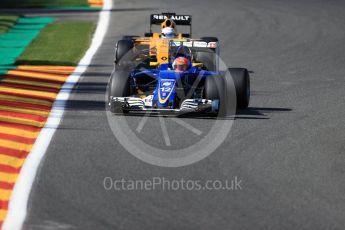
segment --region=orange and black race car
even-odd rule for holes
[[[192,19],[191,15],[178,15],[174,13],[164,13],[160,14],[152,14],[150,18],[150,32],[144,34],[146,36],[124,36],[116,43],[115,52],[115,64],[118,65],[121,59],[126,55],[126,59],[131,60],[135,63],[139,64],[146,68],[156,68],[161,64],[168,63],[170,55],[169,52],[169,43],[171,40],[184,42],[185,41],[192,36]],[[173,37],[166,38],[162,32],[165,28],[172,28],[175,33]],[[218,42],[218,39],[214,37],[204,37],[199,39],[208,42]],[[186,30],[186,33],[178,33],[177,25],[178,27]],[[161,30],[154,32],[154,26],[159,28]]]

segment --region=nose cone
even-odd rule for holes
[[[153,101],[156,102],[157,107],[163,109],[173,109],[176,93],[176,83],[181,74],[174,71],[161,71],[159,75],[157,86],[154,94],[154,98]]]

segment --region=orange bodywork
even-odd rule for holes
[[[157,66],[161,64],[168,63],[169,61],[169,42],[172,40],[167,38],[162,38],[160,37],[160,33],[153,33],[152,37],[140,37],[135,39],[134,42],[134,46],[145,45],[147,45],[150,51],[149,50],[149,54],[152,58],[152,56],[156,56],[156,62],[151,62],[150,65],[153,66]],[[174,39],[174,40],[178,39],[183,40],[182,34],[178,34]]]

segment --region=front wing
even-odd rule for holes
[[[180,108],[173,108],[175,109],[167,108],[156,108],[152,106],[152,102],[146,98],[128,97],[114,97],[110,99],[115,106],[120,106],[126,111],[134,111],[141,112],[139,111],[165,112],[180,113],[199,112],[217,112],[219,108],[219,100],[195,99],[187,99],[182,102]]]

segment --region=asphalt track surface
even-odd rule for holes
[[[296,0],[288,1],[263,0],[259,1],[157,1],[122,0],[115,3],[109,30],[102,46],[98,51],[91,65],[74,90],[62,123],[56,133],[42,163],[30,197],[28,215],[23,229],[342,229],[345,225],[345,156],[344,133],[345,115],[345,86],[344,82],[345,64],[345,3],[341,1]],[[113,48],[116,39],[122,34],[142,34],[148,30],[148,14],[167,10],[192,14],[194,36],[217,35],[222,43],[222,58],[230,66],[243,66],[251,70],[252,96],[249,110],[239,112],[229,135],[219,148],[207,158],[192,165],[176,168],[167,168],[150,165],[139,160],[127,152],[119,143],[109,128],[104,101],[106,86],[112,68]],[[196,180],[217,179],[232,179],[236,176],[242,180],[242,190],[232,191],[105,191],[102,180],[108,176],[117,179],[125,178],[130,180],[164,177],[171,180],[183,178]],[[148,139],[155,138],[158,144],[164,146],[161,128],[152,126],[158,118],[152,117],[142,131]],[[167,121],[172,147],[195,141],[193,135],[179,135],[181,127],[171,128]],[[199,128],[210,126],[211,119],[188,118],[183,120]],[[139,122],[142,117],[129,117],[131,123]]]

